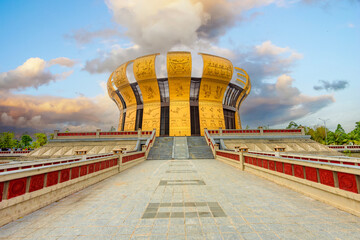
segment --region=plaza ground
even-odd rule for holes
[[[308,197],[262,178],[240,170],[213,159],[207,160],[148,160],[132,168],[74,194],[0,228],[0,239],[267,239],[360,239],[360,218]]]

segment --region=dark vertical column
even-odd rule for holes
[[[192,136],[196,136],[200,135],[200,129],[199,114],[199,110],[198,106],[191,106],[190,109],[191,127],[191,134]]]

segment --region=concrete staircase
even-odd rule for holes
[[[208,146],[204,137],[196,136],[192,137],[157,137],[153,146],[148,155],[148,160],[158,160],[181,159],[212,159],[214,158],[211,151],[210,147]]]
[[[173,143],[173,137],[157,137],[155,140],[155,142],[148,155],[148,160],[167,160],[172,159]]]
[[[189,154],[189,159],[212,159],[214,158],[211,150],[209,146],[208,146],[204,137],[196,136],[190,136],[192,137],[187,137],[188,150]]]
[[[173,154],[173,159],[188,159],[189,157],[188,149],[187,138],[185,137],[174,137]]]

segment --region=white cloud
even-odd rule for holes
[[[24,63],[16,68],[16,69],[5,72],[0,73],[0,90],[23,89],[29,87],[34,87],[36,88],[42,85],[47,84],[50,82],[59,80],[68,77],[73,71],[64,72],[57,74],[53,74],[49,71],[49,67],[55,65],[59,65],[67,67],[71,67],[74,65],[74,61],[63,57],[59,58],[53,59],[48,62],[40,58],[31,58],[27,59]]]

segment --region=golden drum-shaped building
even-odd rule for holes
[[[118,67],[110,76],[107,84],[109,96],[114,100],[120,111],[118,131],[128,131],[140,129],[145,130],[156,130],[158,136],[180,136],[203,135],[205,129],[241,129],[241,124],[239,112],[241,104],[250,92],[251,84],[248,74],[242,69],[233,66],[230,61],[222,57],[201,53],[203,64],[202,77],[192,77],[192,60],[190,52],[167,52],[167,78],[156,78],[155,61],[157,54],[147,55],[127,62]],[[133,72],[136,82],[130,83],[127,74],[127,66],[132,63],[133,67]],[[231,81],[235,72],[237,77],[235,81]]]

